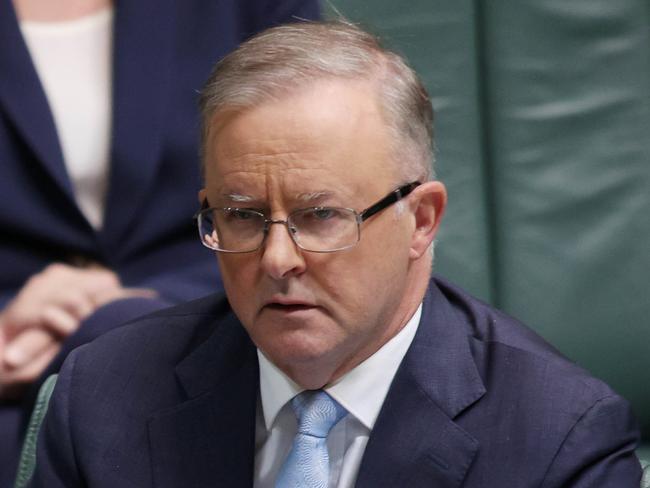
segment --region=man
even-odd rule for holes
[[[433,111],[421,82],[398,56],[381,48],[374,37],[345,23],[313,23],[273,28],[245,43],[217,66],[202,94],[205,188],[198,193],[202,208],[197,218],[202,243],[216,250],[227,298],[216,296],[148,316],[72,353],[63,369],[41,434],[33,486],[164,486],[291,487],[295,486],[376,487],[637,487],[642,474],[633,452],[639,437],[627,403],[605,385],[571,363],[521,324],[469,296],[444,280],[430,278],[433,242],[446,202],[445,186],[431,177]]]

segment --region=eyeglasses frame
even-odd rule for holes
[[[421,181],[413,181],[397,188],[389,193],[384,197],[360,212],[351,208],[322,206],[324,207],[309,207],[295,210],[288,215],[286,219],[269,219],[261,212],[251,209],[232,207],[208,207],[207,199],[204,199],[200,210],[194,215],[194,219],[197,223],[200,233],[200,224],[199,219],[202,213],[208,210],[243,210],[260,215],[264,219],[263,236],[259,246],[253,249],[244,251],[238,251],[215,249],[206,244],[200,234],[202,244],[209,249],[218,252],[233,254],[241,254],[254,252],[263,247],[271,225],[276,224],[281,224],[285,226],[292,240],[297,247],[307,252],[322,253],[329,253],[344,250],[355,246],[360,240],[361,228],[361,224],[369,218],[408,196],[417,186],[421,185]],[[357,225],[357,240],[352,244],[339,248],[328,250],[314,250],[303,247],[296,239],[295,235],[295,230],[289,225],[289,221],[294,213],[309,210],[327,209],[328,208],[340,208],[354,213]]]

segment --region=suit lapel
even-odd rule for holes
[[[255,420],[259,378],[257,358],[254,347],[236,318],[232,317],[215,334],[176,367],[177,376],[188,397],[187,401],[158,413],[151,418],[148,425],[154,485],[158,487],[198,486],[231,486],[244,487],[253,485],[255,441]]]
[[[472,356],[466,328],[461,320],[432,281],[424,303],[422,318],[416,336],[395,377],[367,445],[357,480],[356,487],[390,487],[395,486],[452,488],[460,486],[479,448],[478,442],[454,422],[455,418],[484,394],[485,390]]]
[[[170,90],[169,85],[175,31],[174,0],[146,0],[136,1],[120,0],[115,2],[113,93],[113,121],[111,170],[104,227],[105,239],[120,240],[133,222],[138,210],[145,202],[149,189],[153,182],[158,164],[165,113]]]
[[[34,67],[27,47],[22,36],[11,0],[0,0],[0,82],[0,101],[20,136],[33,153],[37,162],[42,165],[47,172],[70,199],[74,201],[72,187],[66,171],[54,121],[43,89]]]

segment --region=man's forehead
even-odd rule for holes
[[[219,143],[219,135],[223,129],[244,116],[263,113],[268,110],[273,110],[276,116],[284,116],[295,123],[299,130],[304,124],[304,120],[296,109],[296,103],[308,104],[309,109],[306,113],[321,124],[331,123],[338,126],[343,113],[350,119],[356,118],[363,121],[373,118],[385,124],[381,101],[375,81],[363,79],[325,78],[294,86],[290,89],[272,95],[245,106],[223,106],[213,113],[208,122],[208,143]],[[252,119],[246,118],[248,125]],[[311,135],[318,136],[318,132]]]
[[[276,198],[287,202],[313,202],[335,200],[337,205],[350,206],[367,193],[374,194],[392,182],[395,172],[390,134],[376,101],[369,92],[367,83],[328,83],[318,86],[324,89],[304,92],[289,100],[264,104],[234,113],[217,115],[206,153],[206,187],[213,200],[218,198],[223,202],[271,202]]]

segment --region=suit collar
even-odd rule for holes
[[[73,190],[66,171],[54,121],[43,89],[33,64],[26,44],[21,33],[11,0],[0,0],[0,74],[0,102],[17,131],[34,155],[34,160],[42,166],[69,198],[73,201]]]
[[[357,487],[422,486],[434,486],[449,488],[460,486],[478,450],[478,442],[453,421],[457,416],[484,395],[485,388],[478,372],[471,352],[467,329],[462,317],[457,314],[432,280],[423,305],[423,316],[416,336],[395,377],[365,451],[357,481]]]
[[[154,485],[162,487],[187,486],[187,480],[194,480],[192,486],[209,486],[215,483],[225,486],[253,486],[255,423],[258,391],[259,373],[255,349],[241,325],[234,316],[230,314],[209,338],[176,366],[176,374],[180,384],[187,396],[186,401],[157,413],[149,419],[148,425]]]

